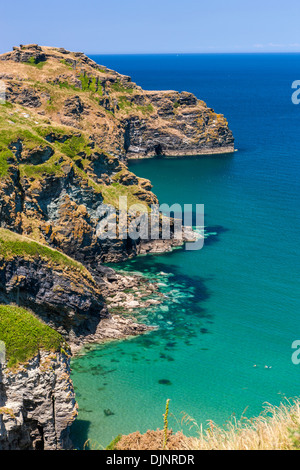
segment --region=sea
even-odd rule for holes
[[[158,284],[165,300],[162,304],[135,313],[136,320],[160,327],[149,334],[130,339],[94,346],[72,360],[72,376],[80,412],[70,432],[76,448],[83,449],[89,441],[90,448],[104,449],[117,435],[162,428],[166,402],[169,398],[169,427],[176,431],[181,430],[188,435],[195,435],[211,421],[221,426],[233,419],[258,416],[269,403],[275,406],[300,394],[300,366],[292,361],[292,343],[300,338],[300,293],[299,284],[300,262],[300,107],[292,103],[292,83],[300,78],[300,54],[156,54],[150,55],[102,55],[90,56],[97,62],[126,75],[143,88],[149,90],[175,90],[192,92],[218,113],[224,114],[234,135],[236,152],[227,155],[170,157],[129,161],[129,169],[139,176],[150,179],[161,204],[204,204],[205,241],[202,250],[188,251],[183,247],[166,254],[141,256],[115,266],[120,271],[142,274]]]

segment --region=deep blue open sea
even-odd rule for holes
[[[300,78],[300,54],[195,54],[189,55],[152,55],[92,56],[97,62],[127,75],[145,89],[172,89],[192,92],[216,111],[225,115],[234,134],[237,151],[230,155],[174,158],[131,161],[129,167],[136,174],[151,180],[161,203],[204,204],[207,239],[201,251],[177,250],[170,254],[141,257],[118,266],[119,269],[141,272],[160,282],[162,291],[169,297],[165,303],[147,312],[139,312],[137,316],[140,320],[160,326],[159,330],[145,336],[95,347],[85,355],[73,360],[73,378],[79,405],[79,416],[72,429],[72,437],[79,449],[88,438],[96,446],[106,446],[116,435],[162,427],[166,399],[170,398],[170,427],[190,432],[181,421],[184,412],[205,426],[209,418],[219,424],[226,422],[234,412],[238,418],[244,411],[249,418],[261,412],[266,401],[276,405],[285,397],[300,395],[300,367],[291,363],[292,342],[300,338],[300,291],[299,287],[300,259],[300,107],[292,104],[292,82]],[[113,413],[107,416],[103,411],[108,409]]]

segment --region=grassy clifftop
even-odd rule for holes
[[[5,343],[7,364],[10,367],[16,366],[21,363],[25,363],[37,354],[41,349],[54,352],[60,351],[68,347],[63,338],[59,333],[43,323],[37,318],[30,311],[26,309],[11,305],[0,305],[0,340]]]
[[[15,233],[9,230],[0,227],[0,260],[2,256],[5,260],[12,259],[16,257],[33,260],[37,258],[41,258],[46,261],[49,265],[64,269],[68,267],[86,276],[87,278],[92,279],[92,278],[89,272],[83,265],[64,254],[52,248],[45,246],[26,237]]]
[[[67,125],[87,132],[95,138],[100,147],[116,156],[152,156],[157,154],[174,155],[198,154],[218,151],[224,152],[233,150],[233,138],[226,119],[190,93],[186,92],[179,93],[175,91],[146,91],[132,82],[130,77],[122,75],[106,67],[97,64],[82,53],[67,51],[61,48],[42,47],[35,45],[15,47],[13,51],[0,56],[0,75],[7,83],[7,101],[29,107],[37,113],[47,116],[54,123]]]

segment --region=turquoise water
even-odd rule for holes
[[[224,113],[234,134],[238,151],[232,155],[159,159],[130,162],[130,169],[138,175],[151,180],[161,203],[204,203],[207,239],[202,250],[195,252],[179,249],[170,254],[143,257],[118,265],[119,269],[141,272],[163,285],[159,287],[168,297],[162,305],[138,314],[139,320],[160,326],[159,330],[138,338],[94,347],[83,356],[73,360],[73,377],[79,404],[79,416],[72,429],[74,443],[80,448],[87,438],[105,447],[116,435],[161,427],[166,398],[170,398],[171,426],[188,432],[188,428],[180,422],[185,412],[201,424],[210,418],[221,425],[234,413],[239,417],[245,409],[247,417],[260,413],[265,402],[277,404],[284,398],[299,395],[300,367],[291,362],[291,343],[300,336],[299,254],[300,150],[300,108],[291,103],[291,83],[300,77],[299,54],[228,55],[112,56],[96,57],[97,61],[131,76],[142,87],[150,89],[174,89],[191,91],[217,111]]]

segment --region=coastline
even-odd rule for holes
[[[157,326],[149,326],[142,323],[137,323],[130,318],[126,318],[120,315],[111,315],[111,317],[100,321],[95,333],[84,337],[76,342],[69,342],[70,349],[74,357],[84,354],[84,348],[89,345],[94,346],[113,341],[130,339],[132,337],[148,333],[157,329]]]
[[[126,156],[128,160],[140,160],[144,159],[176,157],[181,158],[179,157],[198,156],[221,155],[234,153],[238,150],[233,146],[232,147],[228,147],[212,149],[201,149],[193,151],[193,150],[186,153],[178,152],[174,151],[170,152],[165,152],[163,155],[151,154],[134,153],[132,152],[127,154]]]

